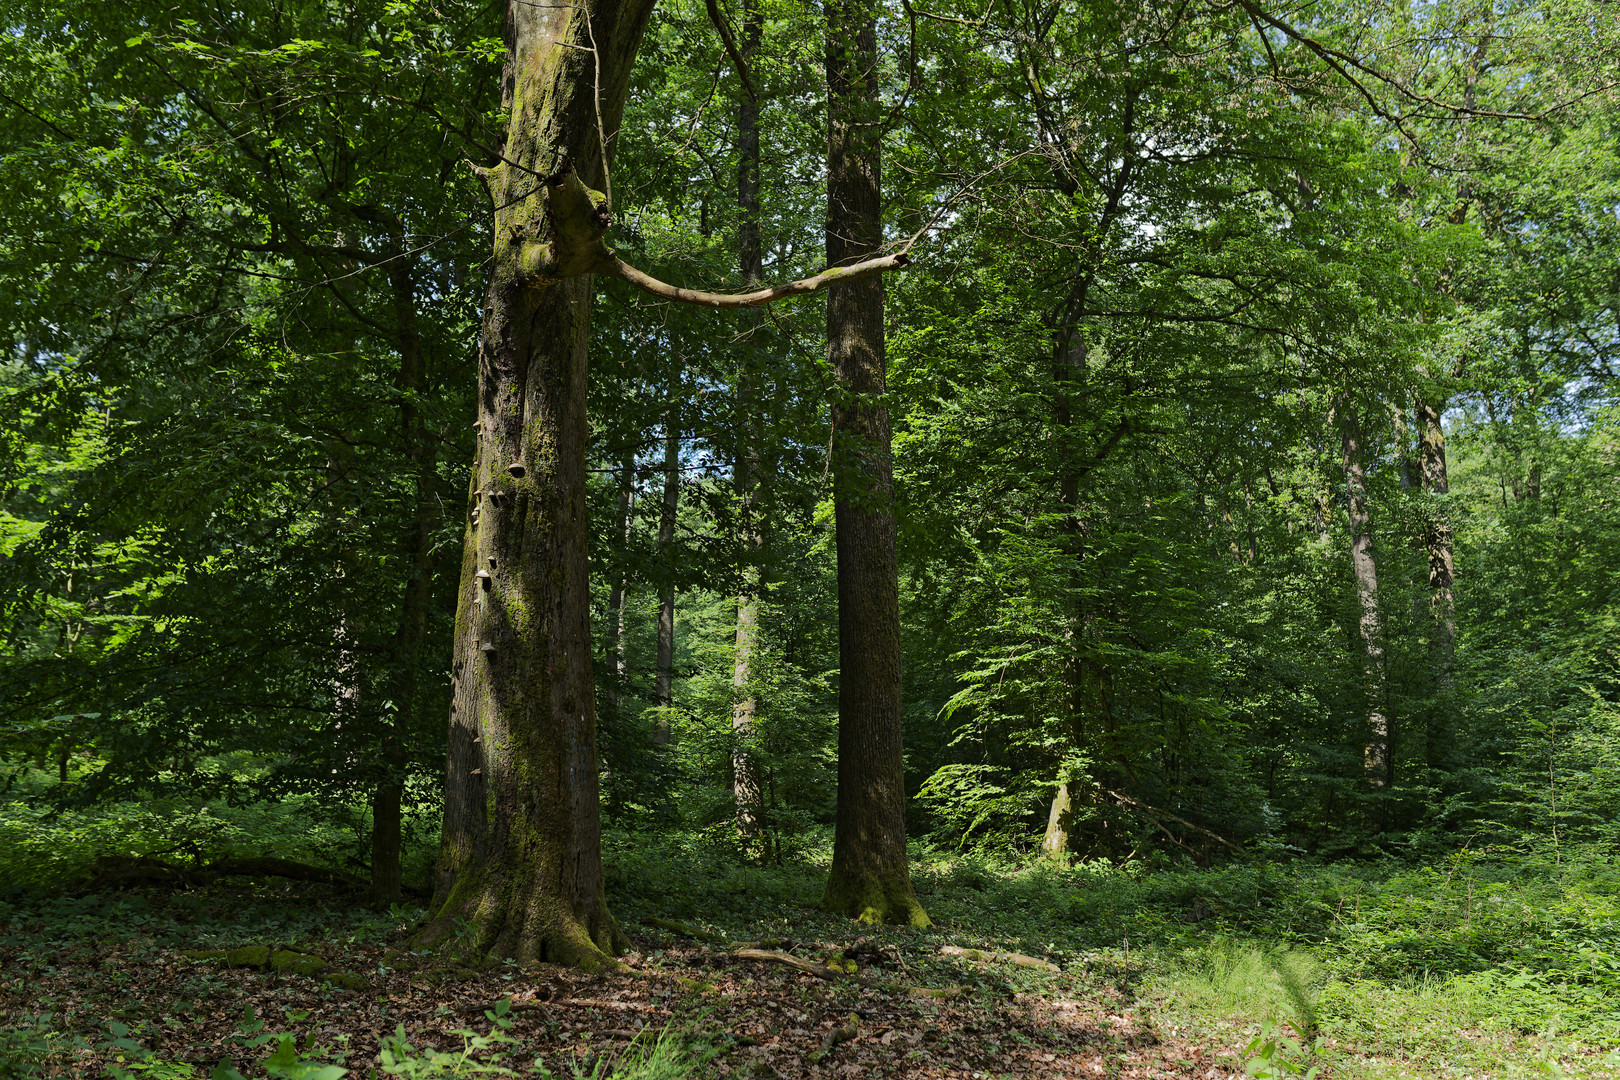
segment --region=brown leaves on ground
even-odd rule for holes
[[[164,1060],[196,1063],[203,1074],[225,1057],[243,1067],[257,1056],[242,1049],[240,1026],[249,1007],[270,1032],[296,1032],[300,1049],[313,1045],[360,1077],[377,1065],[381,1041],[402,1025],[412,1045],[459,1052],[464,1042],[457,1029],[489,1030],[484,1010],[503,998],[514,1002],[506,1065],[524,1073],[537,1056],[560,1077],[612,1062],[636,1040],[649,1043],[665,1030],[683,1032],[719,1051],[700,1073],[723,1077],[1091,1078],[1230,1077],[1243,1071],[1231,1047],[1212,1051],[1159,1031],[1128,989],[1070,974],[1049,977],[1039,993],[1018,992],[991,968],[961,969],[967,992],[944,998],[914,994],[915,971],[863,972],[863,978],[818,979],[784,966],[740,960],[724,945],[676,943],[656,931],[639,939],[620,972],[592,976],[561,968],[461,970],[384,944],[296,943],[370,982],[365,990],[342,989],[305,977],[213,966],[185,959],[178,950],[137,939],[117,945],[74,943],[42,962],[39,948],[4,950],[0,963],[0,1028],[25,1025],[42,1011],[52,1013],[50,1027],[93,1044],[105,1041],[108,1021],[117,1021]],[[100,1076],[104,1065],[95,1050],[62,1048],[47,1063],[46,1076]],[[860,936],[850,926],[848,939],[798,947],[808,957],[835,952]],[[937,954],[937,939],[917,939],[918,950]]]

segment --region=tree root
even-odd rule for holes
[[[859,1017],[851,1013],[845,1025],[835,1027],[824,1036],[818,1051],[808,1056],[807,1060],[812,1064],[817,1064],[826,1058],[837,1045],[854,1039],[858,1033]]]

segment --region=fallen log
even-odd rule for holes
[[[679,921],[654,917],[648,917],[641,920],[643,924],[695,940],[713,944],[728,944],[728,939],[722,935],[701,929]]]
[[[1055,974],[1061,971],[1058,965],[1049,961],[1024,954],[1017,953],[970,949],[953,946],[943,946],[940,950],[942,955],[981,962],[1003,962],[1040,970]]]
[[[208,884],[222,877],[237,876],[271,876],[301,881],[362,887],[367,883],[362,878],[344,871],[310,865],[276,857],[223,857],[204,863],[189,865],[172,863],[154,856],[106,857],[97,860],[92,874],[83,887],[88,891],[138,884],[152,884],[185,887]]]

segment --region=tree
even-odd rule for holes
[[[833,286],[828,301],[828,357],[837,382],[833,412],[833,473],[839,609],[839,775],[833,858],[822,902],[826,908],[868,921],[930,924],[911,886],[906,851],[898,570],[889,418],[885,395],[884,287],[881,276]],[[828,184],[827,258],[830,266],[850,265],[876,254],[882,246],[881,129],[877,121],[876,5],[869,0],[833,0],[827,4]]]
[[[606,908],[602,879],[590,607],[586,557],[587,335],[593,274],[610,274],[670,300],[725,307],[753,306],[906,265],[903,252],[784,285],[731,297],[665,285],[620,261],[604,244],[611,218],[611,132],[618,129],[635,53],[651,12],[651,0],[589,0],[573,7],[547,8],[516,2],[508,6],[503,94],[511,116],[497,159],[480,168],[494,207],[494,249],[480,342],[478,444],[471,482],[452,671],[454,690],[447,759],[444,820],[431,921],[421,935],[426,944],[449,943],[469,954],[598,967],[626,941]]]

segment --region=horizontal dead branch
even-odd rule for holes
[[[1139,810],[1150,816],[1171,822],[1213,840],[1237,854],[1244,855],[1248,854],[1243,848],[1212,831],[1173,814],[1145,804],[1123,793],[1104,788],[1099,788],[1102,793],[1115,800],[1119,805]]]
[[[579,999],[575,998],[556,1001],[550,1004],[561,1006],[607,1009],[611,1010],[668,1014],[669,1010],[641,1002],[619,1002],[594,999]]]
[[[91,890],[136,884],[164,884],[184,887],[209,883],[221,877],[236,876],[271,876],[316,883],[364,886],[364,880],[348,872],[310,865],[275,857],[236,858],[224,857],[201,865],[185,866],[149,856],[130,858],[106,858],[99,860],[86,887]]]
[[[781,951],[745,948],[736,950],[730,955],[739,959],[782,964],[818,978],[831,981],[839,978],[844,973],[835,971],[826,965],[816,963]]]
[[[731,294],[715,293],[673,286],[658,280],[611,255],[600,266],[600,272],[617,277],[651,294],[667,300],[722,309],[758,307],[782,300],[819,291],[833,284],[852,281],[889,271],[903,269],[911,265],[911,258],[904,252],[867,259],[849,266],[830,268],[810,277],[747,293]]]
[[[941,955],[983,962],[1003,962],[1058,974],[1061,970],[1057,964],[1040,958],[1018,953],[971,949],[952,946],[944,946],[940,948]]]
[[[728,944],[728,939],[723,935],[678,921],[656,917],[648,917],[641,920],[642,924],[695,940],[713,944]]]
[[[960,987],[954,985],[941,988],[915,986],[908,989],[908,995],[917,998],[944,1000],[953,999],[962,995],[964,990]]]

